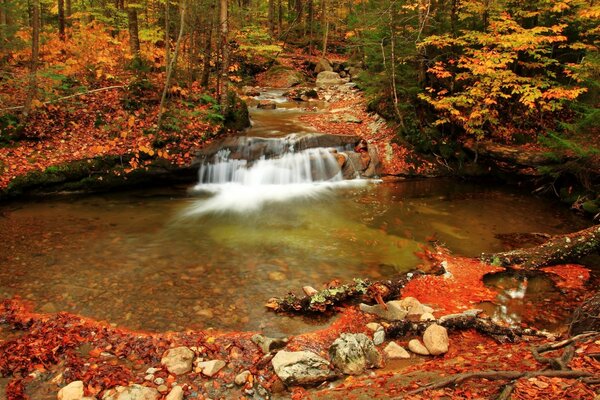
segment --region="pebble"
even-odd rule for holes
[[[383,326],[380,324],[375,322],[371,322],[366,325],[367,328],[374,332],[378,331],[383,329]]]
[[[144,379],[144,380],[148,381],[152,381],[154,379],[154,375],[153,374],[149,374],[145,376]]]
[[[167,386],[163,384],[163,385],[158,386],[157,390],[161,393],[164,393],[168,391],[168,387]]]
[[[157,368],[151,367],[146,370],[146,374],[153,374],[159,371],[161,371],[161,368]]]
[[[165,381],[163,378],[159,377],[155,379],[154,380],[154,384],[159,385],[163,385]]]
[[[166,396],[165,400],[183,400],[184,395],[183,390],[181,386],[175,385],[172,389],[168,395]]]
[[[384,330],[379,330],[375,332],[373,338],[373,343],[376,345],[381,345],[385,340],[385,334]]]
[[[236,385],[240,386],[244,385],[247,381],[249,376],[251,375],[250,371],[246,370],[242,372],[235,377],[234,381]]]
[[[420,321],[431,321],[435,320],[435,319],[434,315],[428,312],[424,313],[420,316]]]

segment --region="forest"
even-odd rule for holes
[[[587,0],[0,0],[0,399],[119,400],[369,398],[597,399],[600,394],[600,224],[600,4]]]

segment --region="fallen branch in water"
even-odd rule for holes
[[[596,225],[574,233],[550,237],[550,239],[540,245],[528,248],[518,249],[505,252],[490,254],[482,254],[481,259],[485,262],[506,267],[518,266],[522,268],[531,269],[573,261],[577,260],[595,251],[600,250],[600,225]]]

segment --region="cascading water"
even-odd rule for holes
[[[295,152],[295,136],[265,140],[252,142],[252,138],[245,138],[233,151],[227,147],[215,153],[211,160],[203,162],[199,170],[199,183],[193,188],[196,192],[213,194],[207,199],[199,200],[189,207],[185,214],[191,215],[218,212],[245,212],[259,209],[267,203],[322,196],[335,188],[362,185],[367,181],[361,180],[348,181],[343,179],[341,168],[336,158],[334,149],[318,147]],[[279,153],[267,158],[265,154]]]

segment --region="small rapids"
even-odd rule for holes
[[[285,153],[278,157],[268,159],[263,156],[254,161],[231,158],[231,151],[227,149],[219,150],[211,162],[201,164],[199,172],[199,182],[193,190],[199,193],[207,193],[213,195],[207,199],[198,200],[186,210],[185,215],[200,215],[210,213],[257,211],[268,203],[302,199],[311,199],[331,193],[336,188],[365,185],[366,180],[344,180],[340,167],[331,149],[321,148],[311,148],[294,153],[292,145]]]

